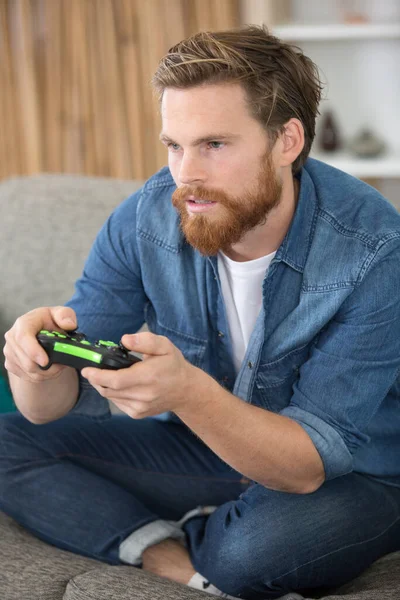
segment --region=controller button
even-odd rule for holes
[[[113,348],[118,347],[118,345],[111,341],[99,340],[96,343],[101,346],[103,346]]]
[[[75,331],[70,333],[71,336],[72,334],[74,341],[81,342],[86,339],[86,335],[85,334],[80,332]]]

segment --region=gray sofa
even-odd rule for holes
[[[71,296],[73,283],[80,273],[86,256],[97,231],[115,206],[138,187],[139,183],[106,179],[60,175],[41,175],[36,177],[15,178],[0,182],[0,277],[2,291],[0,301],[0,331],[2,336],[18,316],[37,306],[61,304]],[[108,565],[55,548],[35,538],[10,518],[0,512],[0,600],[150,600],[181,599],[206,600],[209,595],[149,574],[133,567]],[[378,561],[354,581],[320,597],[326,600],[344,598],[348,600],[394,600],[400,598],[400,552],[389,555]]]

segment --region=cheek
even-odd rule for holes
[[[220,164],[218,169],[215,172],[216,187],[220,186],[228,193],[235,195],[239,195],[253,185],[255,180],[258,176],[259,172],[256,166],[255,162],[251,163],[243,160],[239,160],[228,164]]]
[[[176,184],[177,184],[179,174],[180,164],[180,158],[178,154],[170,153],[168,153],[168,166],[170,170],[172,176]]]

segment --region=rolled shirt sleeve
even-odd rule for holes
[[[90,342],[99,339],[108,340],[118,343],[124,334],[137,332],[144,323],[144,308],[146,297],[143,287],[139,262],[137,258],[136,237],[136,213],[141,194],[141,189],[116,208],[99,232],[86,261],[82,275],[76,283],[74,296],[65,304],[74,309],[77,316],[79,330],[85,334]],[[105,419],[110,414],[108,401],[104,398],[79,374],[79,399],[70,413]]]
[[[360,448],[370,443],[369,426],[377,411],[385,409],[384,402],[399,376],[400,364],[400,250],[399,243],[396,239],[387,241],[376,254],[360,283],[344,302],[335,316],[321,333],[306,362],[301,366],[299,379],[294,386],[291,403],[279,413],[297,421],[310,436],[323,461],[327,480],[343,475],[353,470],[354,456]]]

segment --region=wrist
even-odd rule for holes
[[[186,385],[184,386],[185,390],[181,401],[174,411],[176,415],[183,419],[185,415],[195,412],[203,411],[207,405],[211,403],[212,399],[215,395],[215,389],[218,384],[213,378],[204,371],[199,368],[189,364],[189,368],[185,380]]]

